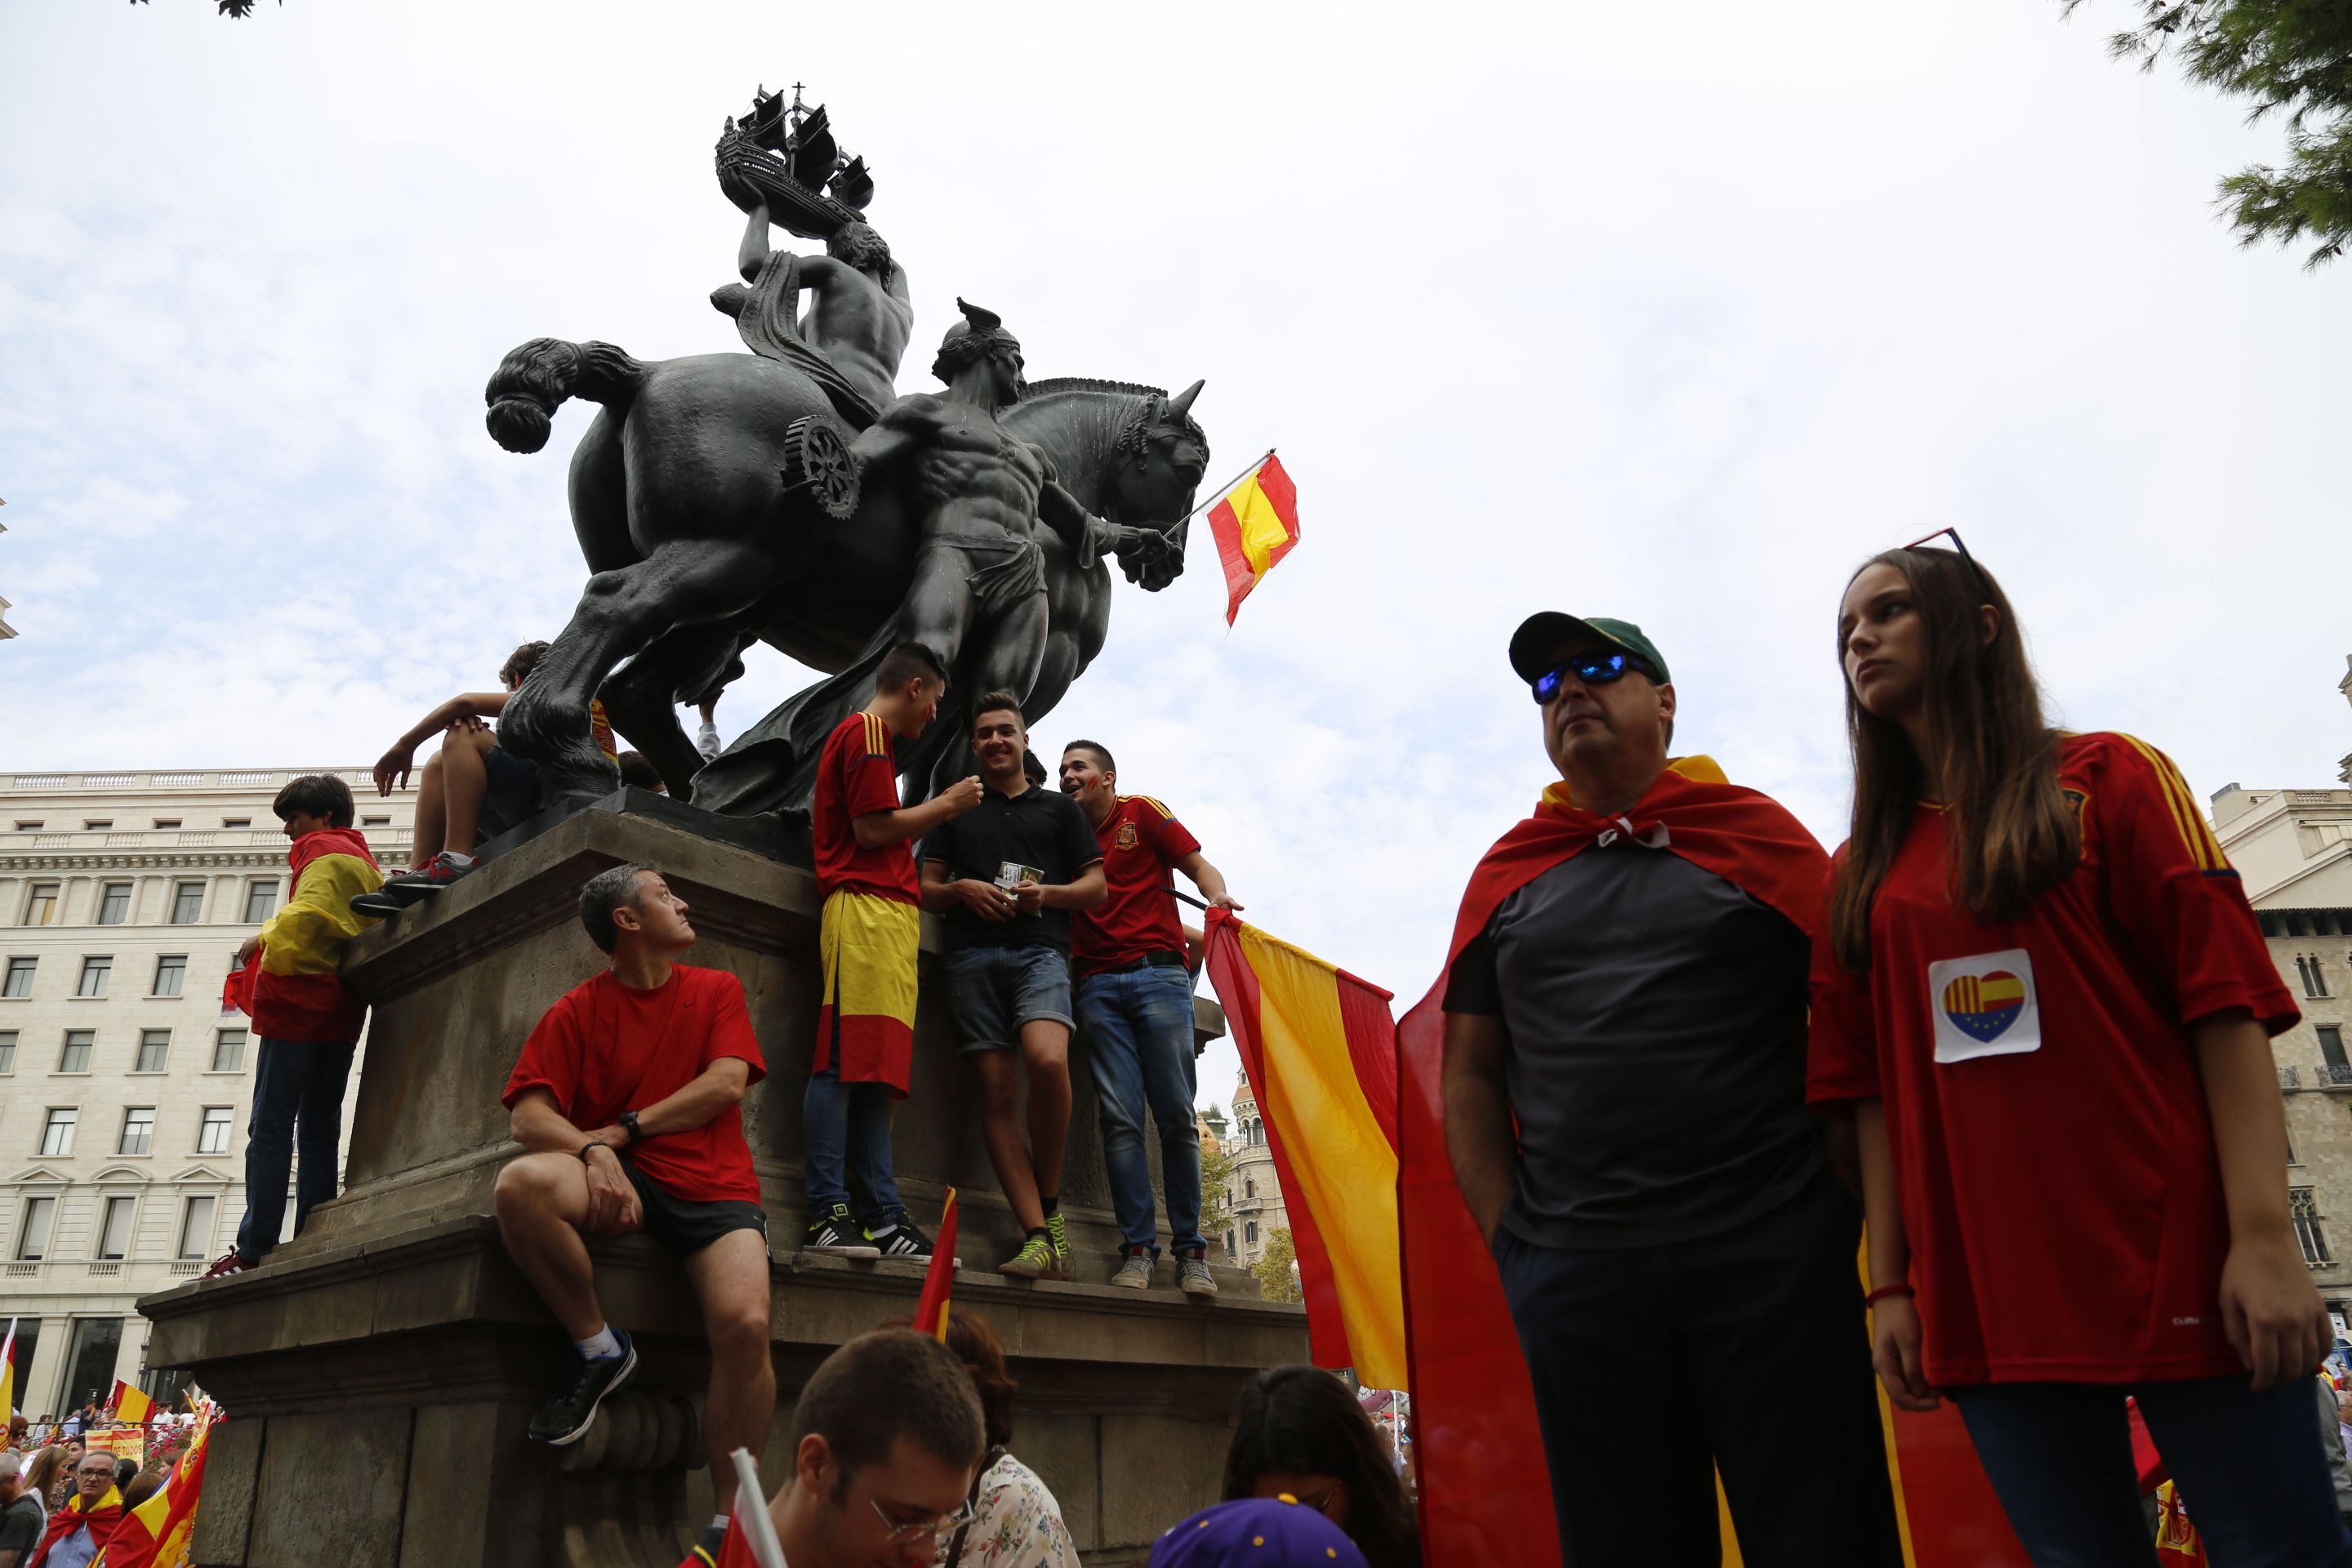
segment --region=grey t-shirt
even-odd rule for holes
[[[19,1497],[0,1512],[0,1551],[13,1550],[18,1553],[17,1563],[27,1562],[45,1531],[45,1518],[39,1502],[28,1495]]]
[[[1507,1089],[1520,1131],[1519,1184],[1502,1223],[1521,1239],[1558,1247],[1623,1247],[1677,1244],[1728,1229],[1789,1201],[1823,1165],[1819,1122],[1804,1103],[1809,942],[1792,922],[1730,882],[1666,849],[1623,844],[1588,848],[1511,893],[1453,966],[1446,1011],[1501,1016],[1508,1032]]]

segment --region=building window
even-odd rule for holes
[[[226,1153],[229,1144],[232,1108],[225,1106],[213,1106],[203,1109],[197,1150],[198,1153]]]
[[[122,924],[128,920],[133,884],[127,882],[110,882],[103,885],[100,906],[95,923],[101,925]]]
[[[13,1074],[18,1037],[16,1030],[0,1031],[0,1075]]]
[[[60,883],[34,884],[29,892],[23,923],[27,926],[41,926],[58,923],[60,900]]]
[[[252,819],[248,817],[224,817],[222,823],[224,829],[250,828]]]
[[[2305,998],[2316,999],[2328,997],[2321,962],[2316,955],[2297,955],[2296,965]]]
[[[111,967],[110,956],[85,957],[77,990],[77,996],[84,998],[105,997]]]
[[[153,1107],[126,1107],[118,1153],[121,1155],[144,1155],[151,1152],[155,1113]]]
[[[181,1258],[201,1258],[207,1254],[213,1232],[216,1200],[211,1196],[196,1196],[187,1199],[177,1245],[177,1256]]]
[[[1255,1198],[1255,1185],[1254,1177],[1244,1176],[1244,1198]]]
[[[130,1196],[112,1196],[105,1200],[98,1249],[95,1255],[100,1260],[121,1260],[126,1257],[131,1237],[136,1199]]]
[[[187,955],[162,955],[157,961],[152,994],[160,997],[176,997],[181,995],[187,963]]]
[[[236,1027],[226,1027],[217,1030],[212,1065],[213,1071],[238,1071],[242,1069],[247,1043],[247,1030]]]
[[[2321,1226],[2321,1217],[2317,1211],[2315,1190],[2308,1188],[2297,1188],[2290,1190],[2290,1208],[2291,1219],[2306,1263],[2316,1266],[2331,1262]]]
[[[161,1073],[165,1071],[171,1034],[169,1029],[142,1029],[133,1071],[141,1073]]]
[[[14,1257],[20,1261],[39,1261],[46,1256],[58,1200],[52,1196],[31,1197],[26,1201]]]
[[[196,924],[201,919],[205,886],[200,882],[183,882],[176,885],[169,924]]]
[[[5,982],[0,982],[0,997],[19,998],[29,996],[37,961],[36,957],[12,957],[7,960]]]
[[[153,826],[157,829],[176,829],[182,826],[182,819],[176,818],[167,819],[158,818],[153,820]]]
[[[244,911],[244,921],[247,923],[257,923],[269,918],[276,906],[278,884],[275,879],[250,883],[247,890]]]
[[[84,819],[84,829],[89,831],[110,829],[113,826],[112,819]]]
[[[389,827],[392,818],[388,816],[364,816],[360,819],[360,825],[363,827]]]
[[[1229,1260],[1236,1257],[1236,1237],[1234,1232],[1228,1230],[1223,1237],[1224,1250]]]
[[[1254,1247],[1258,1242],[1257,1226],[1255,1221],[1247,1221],[1244,1226],[1244,1243]]]
[[[40,1152],[45,1157],[70,1155],[73,1135],[78,1117],[77,1110],[70,1108],[53,1108],[48,1110],[43,1132]]]
[[[2315,1025],[2315,1032],[2325,1061],[2329,1067],[2343,1068],[2348,1065],[2343,1042],[2341,1026],[2336,1025]]]
[[[58,1070],[61,1073],[88,1073],[91,1068],[95,1031],[88,1029],[66,1030]]]
[[[44,822],[40,820],[15,819],[14,824],[15,829],[19,832],[37,831],[44,826]]]

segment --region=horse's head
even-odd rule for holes
[[[1114,481],[1116,515],[1134,524],[1172,526],[1189,513],[1210,459],[1208,443],[1201,426],[1189,412],[1203,384],[1199,381],[1174,397],[1155,393],[1143,402],[1121,426],[1116,444],[1120,459]]]

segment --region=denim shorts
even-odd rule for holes
[[[1014,1048],[1023,1025],[1034,1021],[1053,1021],[1072,1028],[1071,985],[1066,954],[1057,948],[1041,945],[970,947],[949,952],[946,960],[950,986],[951,1012],[960,1049],[965,1054]]]

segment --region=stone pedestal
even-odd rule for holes
[[[260,1270],[148,1297],[152,1364],[187,1366],[234,1417],[215,1436],[195,1554],[209,1568],[476,1568],[477,1564],[635,1568],[675,1563],[711,1510],[697,1412],[709,1369],[692,1295],[668,1256],[642,1236],[596,1242],[598,1286],[612,1320],[638,1335],[643,1370],[578,1446],[551,1452],[526,1441],[528,1419],[570,1354],[564,1337],[503,1254],[491,1216],[490,1186],[512,1153],[499,1093],[528,1031],[551,1002],[604,964],[575,918],[578,888],[600,868],[633,860],[656,864],[688,901],[700,940],[685,960],[740,977],[771,1073],[745,1100],[745,1122],[771,1219],[779,1406],[761,1474],[784,1475],[792,1404],[807,1374],[833,1346],[915,1306],[920,1267],[797,1255],[803,1222],[799,1114],[817,1009],[816,895],[809,872],[698,833],[674,805],[660,817],[631,812],[627,794],[571,817],[352,945],[344,971],[373,1007],[342,1192]],[[1159,1531],[1213,1498],[1236,1397],[1255,1369],[1306,1357],[1303,1313],[1261,1300],[1248,1275],[1221,1268],[1222,1299],[1203,1305],[1167,1287],[1139,1293],[1108,1287],[1117,1246],[1082,1039],[1073,1045],[1073,1132],[1064,1188],[1076,1279],[1017,1284],[992,1269],[1021,1239],[990,1171],[931,968],[936,938],[928,922],[913,1097],[900,1107],[895,1140],[899,1186],[919,1220],[932,1221],[948,1184],[961,1192],[957,1307],[984,1314],[1006,1343],[1020,1386],[1014,1450],[1052,1486],[1088,1563],[1140,1563]],[[1202,1002],[1201,1027],[1221,1032],[1221,1016]]]

